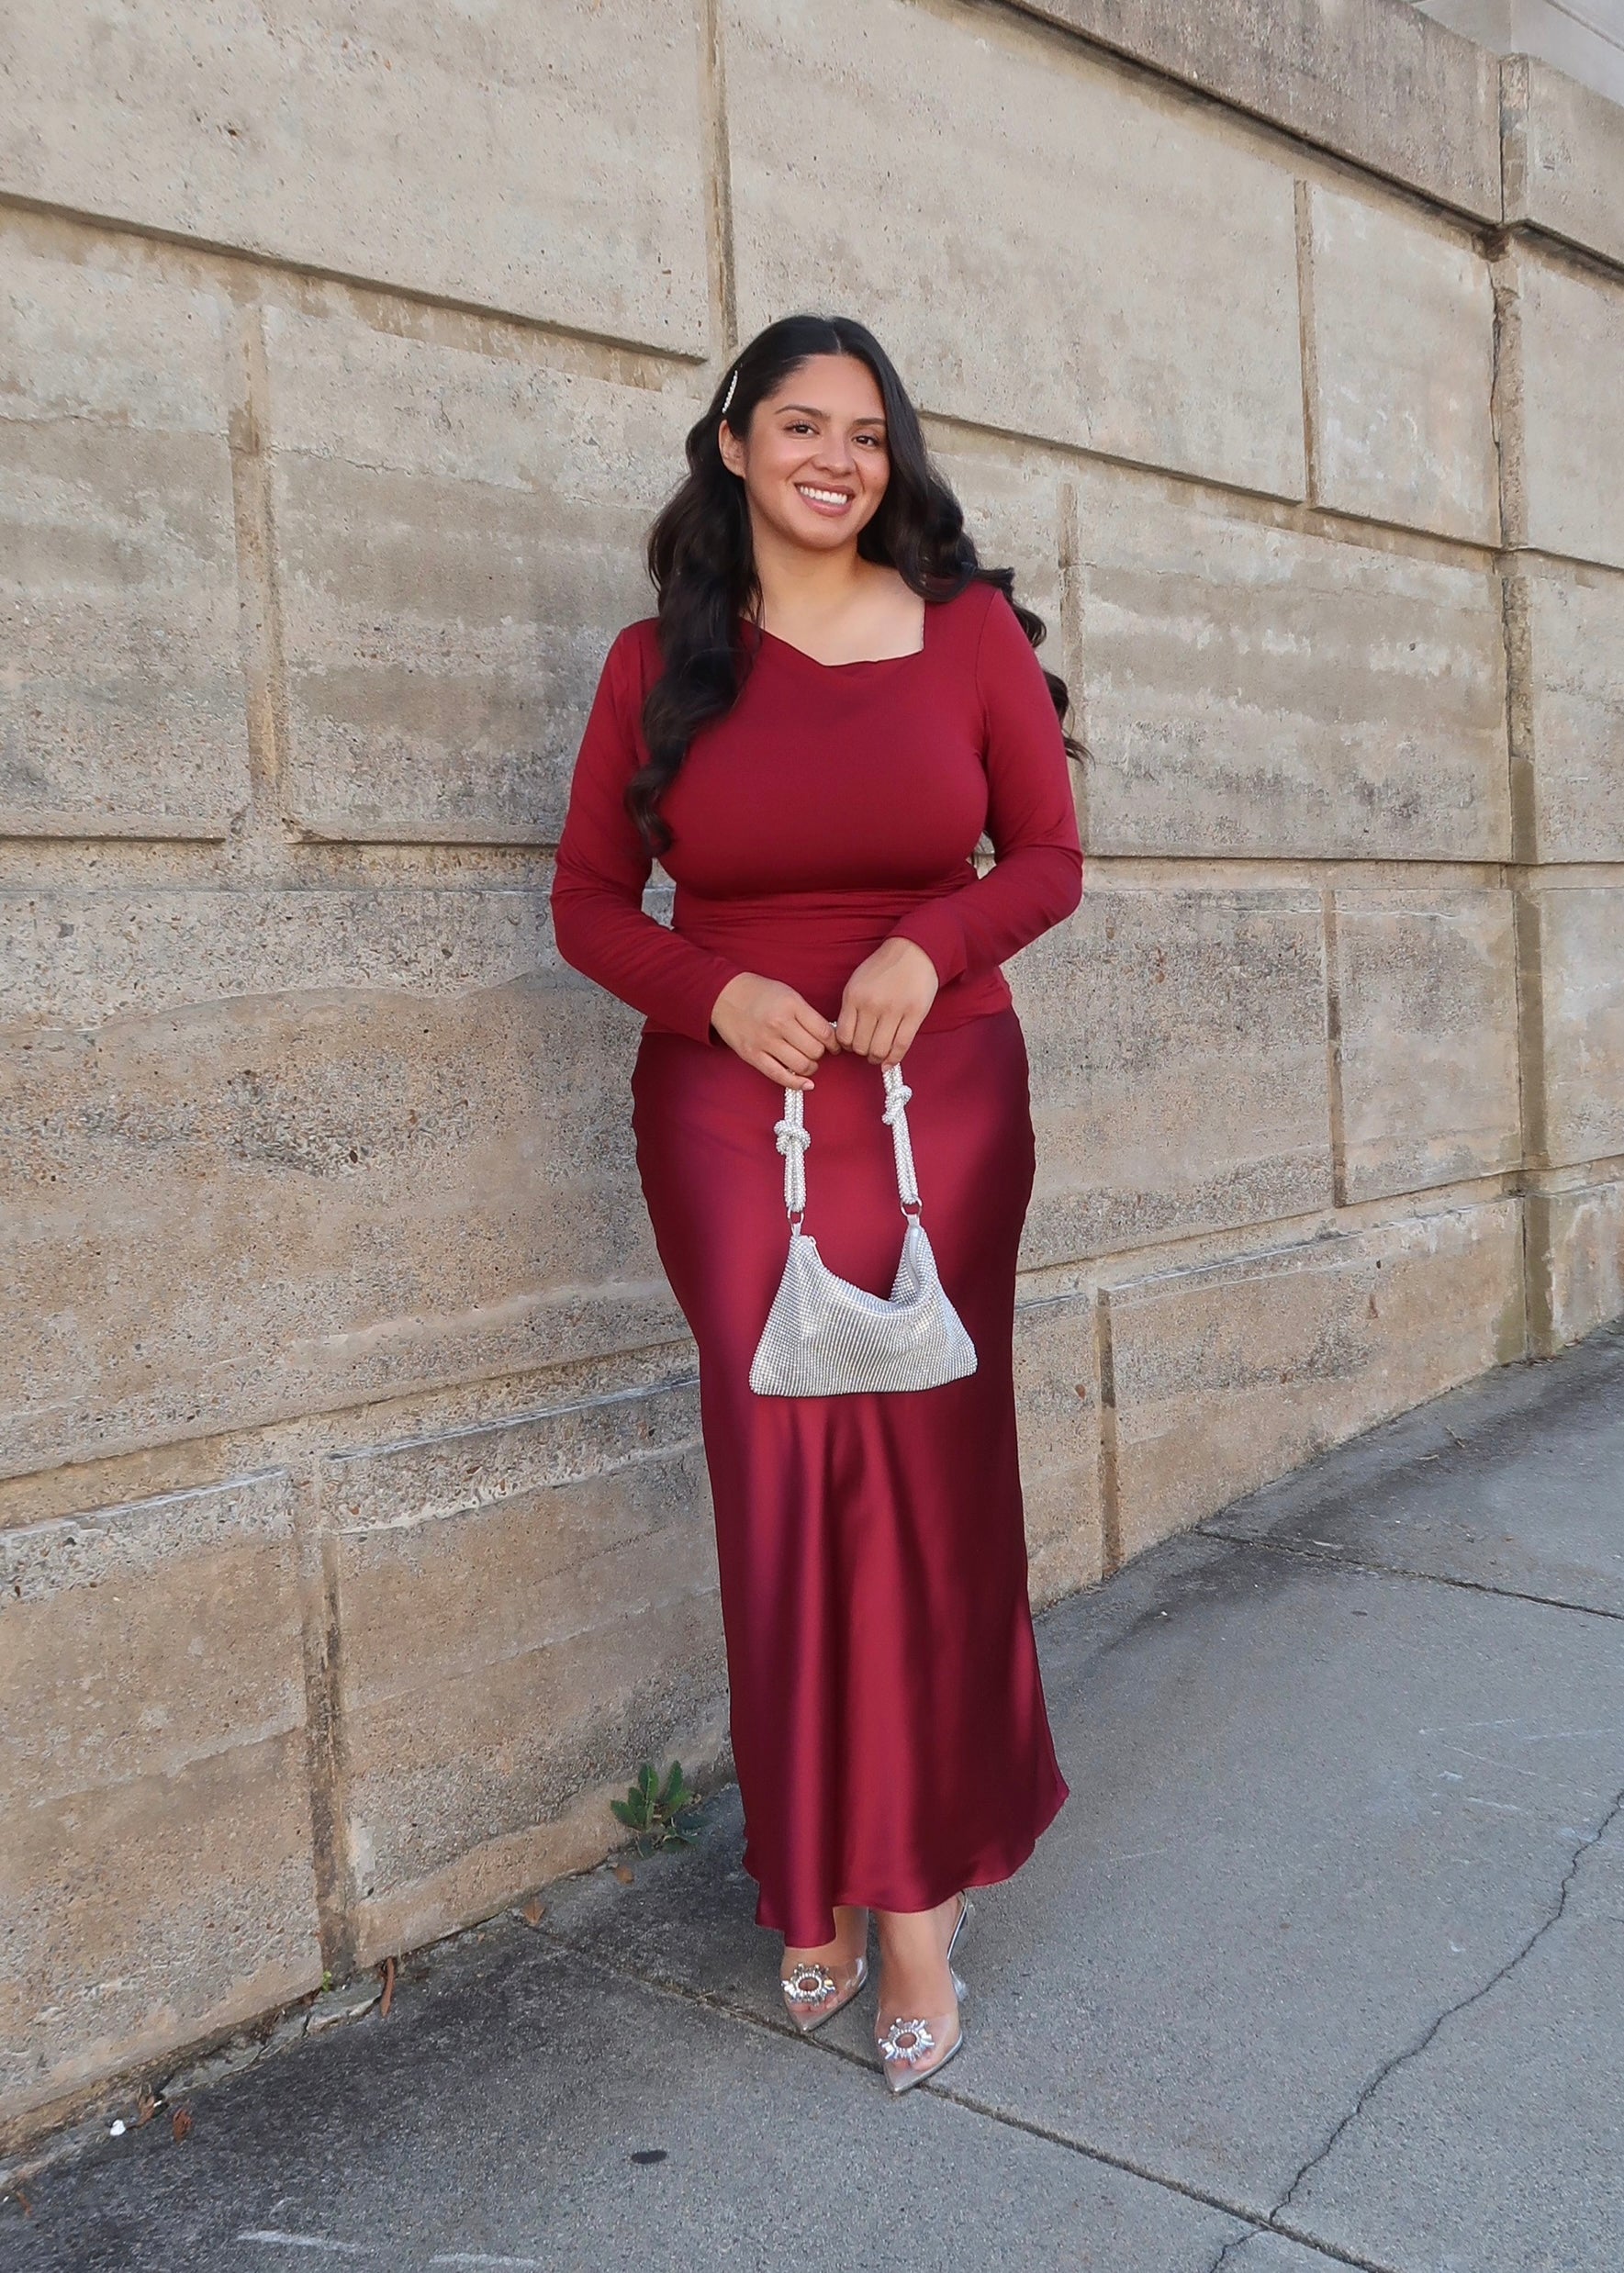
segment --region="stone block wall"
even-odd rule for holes
[[[1089,874],[1081,909],[1012,966],[1033,1060],[1041,1165],[1025,1248],[1017,1347],[1034,1596],[1048,1601],[1330,1443],[1506,1359],[1559,1349],[1624,1305],[1624,112],[1530,58],[1493,56],[1397,0],[543,0],[462,17],[298,0],[274,17],[166,0],[134,14],[20,0],[0,26],[0,961],[6,1319],[0,1334],[0,2122],[9,2138],[318,1983],[481,1915],[610,1843],[607,1799],[644,1754],[724,1763],[724,1673],[692,1358],[634,1192],[625,1084],[639,1021],[560,966],[545,921],[548,872],[584,712],[612,633],[651,607],[639,549],[691,420],[742,339],[793,307],[857,314],[894,353],[989,559],[1013,564],[1076,696]]]

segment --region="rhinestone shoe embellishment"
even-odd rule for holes
[[[838,1986],[832,1972],[815,1961],[802,1961],[790,1974],[781,1977],[781,1987],[785,1997],[794,2005],[816,2005],[835,1993]]]
[[[925,2056],[935,2048],[935,2038],[924,2018],[899,2018],[892,2021],[883,2038],[878,2040],[882,2059],[913,2064]]]

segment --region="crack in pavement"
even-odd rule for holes
[[[1264,2214],[1098,2145],[1090,2144],[940,2082],[927,2080],[918,2088],[965,2111],[1105,2167],[1132,2176],[1163,2191],[1238,2221],[1247,2230],[1225,2244],[1218,2264],[1232,2247],[1271,2229]],[[804,2043],[812,2054],[837,2059],[868,2074],[879,2074],[876,2065],[829,2038],[803,2036],[791,2023],[738,2005],[672,1977],[650,1974],[570,1940],[543,1925],[539,1931],[547,1946],[561,1955],[573,1957],[604,1974],[674,2001],[689,2004],[782,2043]],[[1328,2263],[1353,2267],[1356,2273],[1402,2273],[1400,2269],[1348,2251],[1336,2243],[1289,2236]]]
[[[1624,1623],[1624,1611],[1561,1597],[1550,1596],[1450,1573],[1406,1568],[1329,1551],[1318,1551],[1299,1542],[1275,1540],[1268,1536],[1252,1537],[1214,1529],[1204,1525],[1196,1528],[1195,1535],[1239,1547],[1261,1549],[1271,1553],[1374,1575],[1443,1586]]]
[[[1426,2051],[1449,2021],[1483,2000],[1518,1969],[1544,1938],[1561,1922],[1584,1855],[1599,1844],[1624,1814],[1623,1789],[1613,1799],[1595,1827],[1574,1849],[1551,1908],[1516,1952],[1484,1983],[1443,2010],[1415,2040],[1390,2056],[1361,2089],[1352,2108],[1339,2119],[1317,2151],[1304,2162],[1263,2223],[1268,2230],[1307,2246],[1323,2250],[1326,2245],[1303,2227],[1282,2222],[1292,2201],[1311,2174],[1326,2162],[1342,2138],[1390,2077]],[[1206,2273],[1218,2273],[1238,2244],[1235,2238],[1226,2243]]]

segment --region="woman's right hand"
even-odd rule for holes
[[[738,1056],[779,1086],[805,1090],[813,1086],[812,1075],[823,1052],[840,1048],[833,1024],[815,1011],[791,986],[751,972],[738,973],[716,998],[710,1019],[718,1035]]]

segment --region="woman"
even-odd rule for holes
[[[748,344],[686,442],[689,475],[652,527],[647,557],[659,610],[619,633],[605,663],[577,764],[552,900],[563,957],[646,1014],[631,1084],[638,1167],[660,1256],[699,1348],[701,1420],[714,1504],[734,1744],[760,1923],[784,1933],[783,1996],[798,2026],[820,2026],[863,1986],[871,1912],[881,1953],[877,2038],[890,2088],[904,2091],[950,2059],[962,2039],[951,1953],[974,1886],[1013,1874],[1067,1797],[1046,1714],[1030,1621],[1011,1367],[1016,1249],[1035,1172],[1025,1047],[1001,963],[1078,905],[1082,866],[1068,766],[1067,691],[1033,654],[1043,622],[1014,603],[1010,571],[980,569],[956,499],[930,465],[914,409],[874,336],[856,321],[795,315]],[[804,1092],[810,1226],[826,1268],[879,1296],[890,1293],[902,1237],[881,1073],[905,1058],[917,1182],[943,1285],[976,1348],[975,1371],[925,1390],[812,1396],[756,1394],[748,1370],[784,1267],[788,1238],[777,1127],[789,1089]],[[641,908],[655,855],[676,885],[670,929]],[[985,830],[997,864],[980,878],[969,857]]]

